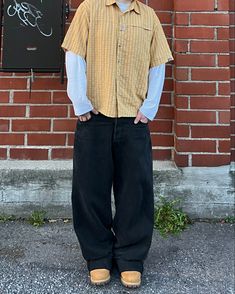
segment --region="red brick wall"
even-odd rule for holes
[[[174,104],[173,97],[174,99],[173,78],[173,62],[167,64],[166,69],[166,77],[164,85],[164,90],[163,94],[161,98],[160,105],[157,115],[157,119],[150,123],[150,127],[152,139],[153,151],[153,160],[171,160],[173,156],[174,140],[173,128],[174,116]],[[148,1],[141,1],[147,4],[155,10],[162,24],[170,46],[173,51],[173,0],[163,1],[150,0]]]
[[[174,160],[178,166],[214,166],[228,164],[230,163],[230,136],[231,132],[230,121],[230,78],[229,55],[229,0],[200,0],[196,1],[192,0],[174,0],[174,37],[175,65],[174,69],[175,87],[174,103],[175,109],[174,131],[175,139]]]
[[[232,42],[229,43],[229,0],[167,0],[147,0],[143,2],[155,9],[162,23],[170,45],[174,53],[175,59],[174,63],[167,64],[167,70],[164,90],[156,120],[150,123],[153,147],[153,158],[160,160],[174,160],[178,166],[215,166],[229,163],[231,159],[231,137],[233,140],[232,151],[234,155],[234,138],[231,134],[230,118],[234,128],[234,75],[230,74],[234,68],[230,66],[229,52],[231,52],[230,59],[234,58],[234,50]],[[31,99],[29,95],[29,73],[0,73],[0,159],[72,159],[73,137],[76,120],[71,103],[66,93],[66,79],[64,84],[60,84],[60,74],[35,73],[35,80],[32,84]],[[72,13],[67,23],[67,29],[80,0],[71,0]],[[233,91],[233,103],[231,109],[230,88],[230,78]],[[234,29],[230,29],[230,39],[234,38]],[[230,13],[230,21],[232,24],[234,15]]]
[[[235,0],[230,0],[230,69],[231,89],[231,161],[235,161]]]

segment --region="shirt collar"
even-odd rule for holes
[[[137,0],[132,0],[131,4],[130,4],[129,8],[130,12],[131,10],[135,10],[136,13],[140,14],[140,10],[139,5]],[[117,0],[106,0],[106,5],[111,5],[117,2],[115,1]]]

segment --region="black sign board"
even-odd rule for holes
[[[61,47],[60,47],[63,35],[64,20],[63,19],[63,0],[4,0],[3,12],[4,23],[3,28],[3,41],[2,68],[5,70],[14,70],[16,71],[21,69],[39,71],[59,71],[61,67]]]

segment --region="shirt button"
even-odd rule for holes
[[[121,24],[120,26],[120,30],[123,31],[126,29],[126,25],[125,24]]]

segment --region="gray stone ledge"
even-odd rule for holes
[[[71,204],[70,200],[71,190],[72,168],[72,160],[35,161],[23,160],[2,160],[0,163],[0,213],[13,214],[19,217],[26,217],[34,210],[44,208],[47,212],[48,217],[71,217]],[[235,214],[234,213],[235,173],[234,164],[216,167],[191,167],[179,168],[175,166],[174,162],[168,161],[154,161],[154,189],[156,203],[159,199],[160,194],[168,199],[181,198],[180,206],[193,218],[217,218]]]

